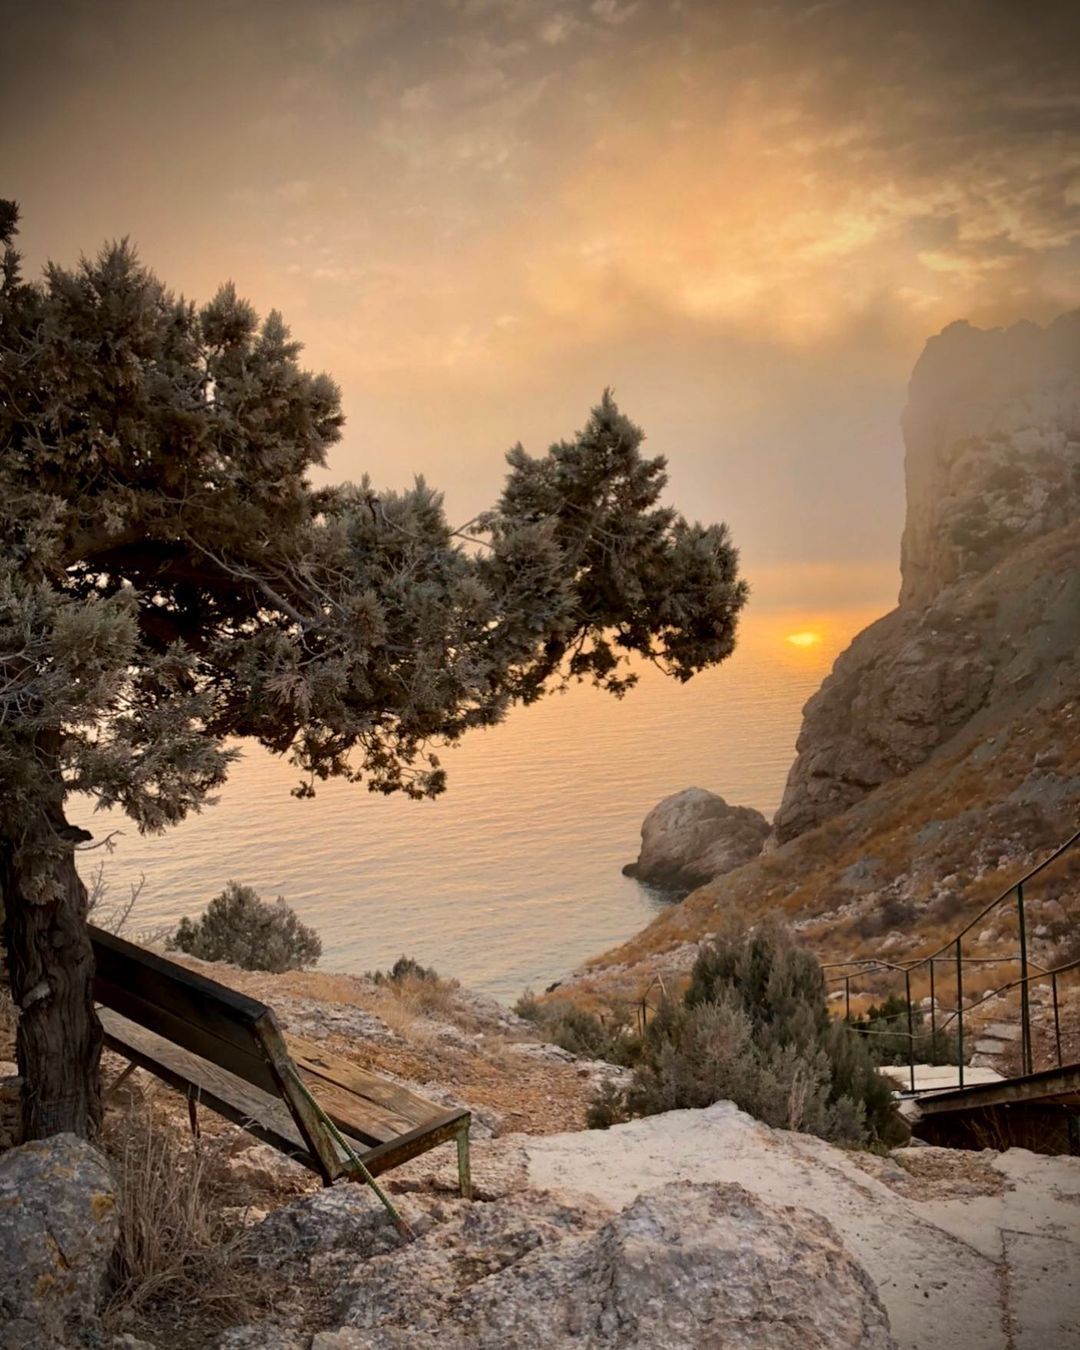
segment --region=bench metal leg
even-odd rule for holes
[[[198,1119],[197,1108],[199,1097],[197,1090],[188,1089],[187,1100],[189,1120],[192,1137],[196,1145],[199,1143],[201,1133]]]
[[[457,1135],[457,1147],[460,1195],[465,1199],[470,1201],[473,1197],[473,1192],[470,1167],[469,1144],[469,1126],[467,1122]]]
[[[108,1102],[122,1085],[133,1073],[140,1066],[134,1061],[130,1061],[104,1093],[103,1101]]]

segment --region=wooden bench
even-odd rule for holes
[[[96,962],[95,993],[107,1047],[130,1061],[121,1078],[140,1066],[187,1095],[194,1128],[196,1104],[203,1104],[318,1173],[328,1185],[340,1177],[366,1180],[364,1169],[373,1177],[445,1142],[456,1141],[461,1195],[471,1198],[469,1163],[469,1111],[445,1109],[300,1037],[282,1033],[270,1007],[98,928],[89,928]]]

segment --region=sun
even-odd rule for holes
[[[818,645],[822,640],[822,635],[818,632],[810,630],[805,630],[786,635],[786,640],[789,644],[801,648],[809,648]]]

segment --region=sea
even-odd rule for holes
[[[116,829],[111,849],[92,850],[80,859],[84,877],[102,866],[105,913],[142,885],[125,932],[159,935],[185,915],[197,916],[230,879],[254,887],[265,900],[282,896],[323,939],[322,970],[358,972],[387,968],[402,954],[506,1003],[564,977],[584,960],[634,935],[673,898],[623,875],[621,866],[637,857],[642,818],[662,797],[694,785],[772,816],[781,798],[805,704],[849,640],[881,611],[854,608],[823,613],[750,610],[741,621],[737,650],[725,663],[680,686],[651,667],[642,670],[639,685],[622,700],[581,686],[512,712],[503,725],[476,733],[443,756],[450,782],[441,798],[421,802],[369,793],[362,784],[321,784],[314,800],[298,800],[289,793],[300,777],[288,761],[248,745],[215,803],[161,836],[141,836],[127,819],[74,801],[68,815],[100,838]]]

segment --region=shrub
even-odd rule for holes
[[[641,1041],[632,1028],[628,1015],[622,1011],[609,1011],[605,1018],[566,1003],[540,1003],[531,989],[525,991],[514,1006],[514,1012],[523,1019],[533,1024],[549,1043],[557,1045],[573,1054],[625,1066],[635,1063],[640,1056]]]
[[[938,1065],[957,1063],[959,1048],[956,1036],[942,1029],[934,1030],[926,1025],[923,1011],[913,1006],[911,1010],[912,1037],[908,1032],[908,1004],[904,998],[891,995],[880,1005],[872,1005],[864,1016],[850,1023],[865,1039],[870,1056],[879,1065],[907,1065],[913,1057],[915,1063]]]
[[[911,925],[919,916],[915,906],[911,901],[897,897],[893,897],[877,907],[861,915],[854,924],[855,930],[861,938],[872,938],[897,929],[903,930]]]
[[[416,980],[434,983],[439,982],[440,978],[434,968],[423,966],[413,958],[402,955],[395,962],[389,971],[380,971],[368,972],[368,976],[375,984],[380,985],[391,983],[399,985],[412,980]]]
[[[814,955],[798,947],[787,931],[769,924],[750,935],[717,941],[698,956],[683,1000],[662,1004],[646,1031],[625,1103],[628,1112],[646,1115],[674,1109],[702,1107],[727,1099],[769,1125],[809,1132],[840,1143],[877,1145],[899,1139],[890,1086],[878,1073],[863,1039],[853,1028],[828,1018],[823,973]],[[618,1103],[596,1101],[597,1115],[617,1115]]]
[[[513,1010],[516,1015],[524,1020],[537,1025],[542,1024],[545,1019],[545,1012],[544,1005],[540,1004],[533,990],[528,987],[513,1006]]]
[[[594,1059],[625,1066],[635,1063],[641,1052],[641,1041],[632,1031],[626,1016],[615,1012],[609,1013],[606,1019],[568,1004],[542,1005],[539,1017],[531,1019],[549,1042],[583,1058]]]
[[[588,1108],[586,1120],[588,1128],[606,1129],[615,1124],[622,1123],[628,1119],[628,1112],[624,1093],[609,1080],[605,1080],[595,1094]]]
[[[280,895],[273,904],[261,900],[253,888],[229,881],[223,892],[210,902],[204,914],[194,921],[185,917],[166,945],[171,950],[177,949],[204,960],[229,962],[248,970],[279,972],[315,965],[322,953],[321,940],[313,929],[303,924]]]
[[[388,971],[368,971],[365,976],[390,997],[380,1002],[379,1013],[401,1035],[416,1034],[411,1023],[418,1014],[434,1020],[449,1020],[466,1030],[475,1030],[476,1015],[460,997],[460,985],[458,980],[442,978],[433,967],[426,967],[411,957],[401,955]]]

